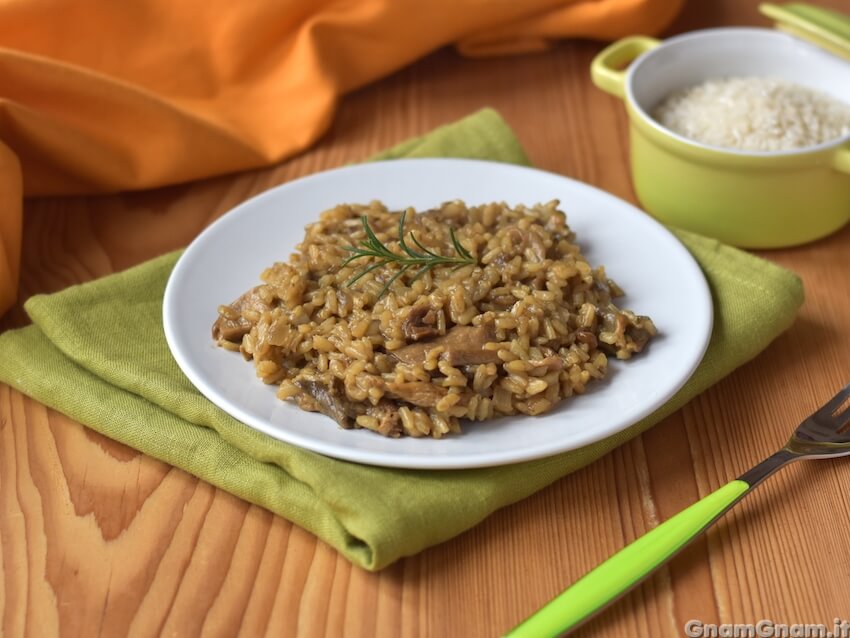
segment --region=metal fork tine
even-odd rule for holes
[[[848,407],[839,414],[835,415],[836,424],[840,428],[847,424],[850,419],[850,407]]]
[[[824,416],[832,416],[833,412],[845,401],[850,397],[850,384],[848,384],[818,410],[814,413]],[[846,415],[846,411],[843,415],[842,416]]]

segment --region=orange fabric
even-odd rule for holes
[[[269,164],[307,148],[329,126],[338,96],[397,69],[443,45],[453,43],[467,55],[538,50],[555,38],[571,36],[611,39],[636,32],[655,33],[670,22],[683,0],[213,0],[198,2],[159,0],[108,2],[102,0],[5,0],[0,6],[0,313],[14,300],[20,249],[21,193],[28,196],[90,193],[154,187]]]

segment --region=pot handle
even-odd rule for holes
[[[599,88],[619,98],[623,98],[625,93],[625,67],[642,54],[658,46],[661,41],[645,36],[629,36],[609,45],[594,58],[591,64],[591,77],[594,84]]]
[[[833,165],[838,171],[850,174],[850,146],[846,145],[837,149],[834,156]]]

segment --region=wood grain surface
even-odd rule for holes
[[[766,258],[796,270],[804,280],[808,297],[795,325],[759,356],[644,435],[519,504],[503,509],[469,532],[373,575],[354,567],[310,534],[191,476],[94,433],[5,386],[0,386],[0,634],[7,636],[406,636],[495,636],[512,626],[614,551],[746,469],[782,444],[793,426],[850,379],[850,226],[831,237],[807,246],[763,253]],[[535,165],[593,184],[635,202],[629,176],[625,117],[622,104],[590,86],[588,66],[600,43],[566,41],[547,53],[493,60],[468,60],[446,49],[344,99],[332,129],[310,152],[268,169],[143,193],[27,201],[21,299],[114,272],[188,243],[210,221],[253,194],[296,177],[363,158],[394,143],[491,105],[510,122]],[[583,628],[580,636],[679,636],[688,618],[712,622],[831,622],[835,616],[850,617],[850,461],[795,464],[772,479],[654,577]],[[692,0],[669,33],[725,24],[762,24],[754,2]],[[6,328],[26,323],[19,306],[2,319]],[[833,0],[831,7],[850,9],[846,0]]]

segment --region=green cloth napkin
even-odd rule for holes
[[[33,296],[25,305],[34,325],[0,335],[0,379],[41,402],[114,439],[189,472],[244,499],[267,508],[314,533],[358,565],[373,571],[448,539],[477,524],[495,510],[526,497],[597,458],[653,425],[756,354],[791,324],[803,297],[802,283],[794,274],[763,260],[706,238],[676,231],[702,267],[713,290],[716,313],[714,331],[705,359],[684,388],[659,411],[628,429],[595,444],[550,458],[502,467],[453,471],[418,471],[372,467],[327,458],[275,440],[236,421],[201,396],[179,370],[166,345],[161,322],[161,305],[164,287],[178,254],[165,255],[129,270],[50,295]],[[440,156],[468,157],[528,163],[510,128],[489,108],[382,154],[381,158]]]

